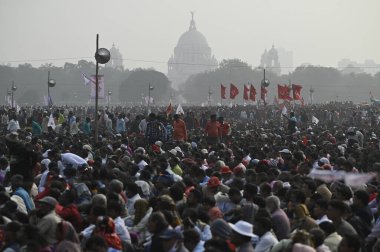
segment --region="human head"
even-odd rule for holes
[[[327,214],[328,218],[332,220],[333,222],[338,220],[343,217],[344,213],[345,214],[348,207],[344,202],[337,200],[331,200],[328,205]]]
[[[273,225],[271,219],[264,217],[258,217],[260,218],[255,218],[254,225],[254,227],[253,232],[260,237],[271,230]]]
[[[243,221],[239,221],[235,224],[228,224],[231,226],[232,232],[230,238],[231,242],[237,246],[238,247],[245,243],[246,243],[250,242],[253,236],[253,225],[247,222]]]
[[[152,213],[148,221],[148,231],[153,234],[156,234],[162,231],[168,227],[169,225],[163,213],[161,212],[155,212],[153,213]]]
[[[170,250],[178,246],[178,244],[182,242],[183,238],[181,231],[174,229],[166,229],[159,237],[162,241],[164,251],[172,251]]]
[[[214,238],[220,238],[225,240],[229,238],[231,234],[232,230],[228,223],[225,220],[221,219],[215,219],[210,225],[210,227],[213,239]]]
[[[362,207],[367,206],[370,200],[370,196],[368,192],[364,190],[358,190],[354,192],[353,203],[353,205],[360,207]]]
[[[361,248],[361,241],[360,243],[361,238],[359,236],[355,235],[344,235],[343,238],[339,244],[338,248],[338,252],[359,252]]]
[[[265,201],[266,201],[266,207],[270,213],[272,213],[279,209],[280,209],[280,199],[276,196],[270,196],[268,197],[267,197]]]

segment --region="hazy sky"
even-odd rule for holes
[[[227,58],[239,58],[256,67],[259,63],[260,57],[265,48],[270,48],[272,44],[293,51],[295,66],[304,63],[327,66],[337,66],[337,62],[344,57],[361,63],[366,59],[373,59],[380,64],[380,0],[213,0],[63,0],[0,0],[0,64],[10,63],[15,66],[21,63],[29,62],[36,66],[49,62],[59,66],[66,62],[76,63],[79,59],[93,60],[96,33],[100,33],[100,46],[110,48],[113,42],[118,46],[125,59],[124,66],[128,68],[145,67],[152,67],[167,73],[167,61],[176,45],[181,34],[188,30],[190,19],[190,11],[195,11],[196,28],[205,35],[214,55],[218,61]]]

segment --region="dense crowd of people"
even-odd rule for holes
[[[300,106],[288,104],[283,107],[273,105],[259,106],[184,107],[185,114],[177,114],[163,107],[151,107],[149,112],[143,107],[122,107],[102,108],[97,115],[91,107],[23,107],[17,110],[7,107],[0,107],[1,128],[0,144],[0,251],[14,252],[19,251],[94,251],[201,252],[241,252],[300,251],[337,252],[380,251],[380,161],[379,122],[380,110],[376,106],[335,103]],[[95,138],[94,117],[97,116],[99,135]]]

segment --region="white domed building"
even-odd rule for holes
[[[192,14],[192,18],[190,24],[189,30],[182,34],[178,41],[177,45],[174,49],[174,55],[171,56],[168,62],[168,78],[172,83],[172,88],[178,88],[187,80],[190,75],[196,74],[212,70],[218,67],[218,62],[212,54],[211,50],[206,39],[204,35],[196,29],[193,13]]]
[[[123,57],[121,53],[120,52],[119,48],[116,48],[114,42],[110,51],[111,57],[110,61],[105,65],[107,66],[116,69],[123,70]]]

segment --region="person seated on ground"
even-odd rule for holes
[[[204,241],[202,241],[201,242],[199,233],[193,229],[190,229],[183,232],[184,240],[183,242],[185,247],[190,251],[193,252],[203,252],[204,250]]]
[[[182,216],[183,224],[180,226],[176,226],[178,227],[174,228],[180,231],[184,231],[187,230],[192,229],[196,230],[199,234],[202,241],[206,241],[212,237],[210,226],[206,223],[202,222],[198,217],[198,213],[195,209],[189,208],[184,211],[184,212]]]
[[[121,203],[118,201],[112,200],[107,202],[107,215],[111,217],[113,220],[115,228],[115,231],[122,241],[129,243],[131,243],[131,238],[129,232],[126,227],[123,219],[120,217],[123,210],[122,207],[123,207]]]
[[[329,248],[331,252],[337,252],[339,244],[342,239],[342,238],[336,231],[334,224],[331,222],[326,221],[321,223],[320,222],[319,227],[324,231],[325,235],[324,244],[325,245]]]
[[[254,235],[253,232],[253,228],[252,224],[249,223],[244,221],[239,221],[235,224],[228,224],[231,226],[232,232],[230,237],[231,241],[236,247],[236,252],[254,252],[253,246],[252,245],[251,240]]]
[[[338,247],[338,252],[360,252],[361,250],[361,245],[360,238],[356,235],[345,234]]]
[[[83,225],[82,227],[83,221],[81,216],[76,205],[74,204],[75,198],[75,192],[72,190],[68,190],[64,191],[59,199],[59,202],[62,207],[62,208],[56,210],[57,213],[60,217],[69,222],[75,227],[76,232],[81,232],[83,227]]]
[[[277,238],[273,235],[271,231],[272,227],[272,223],[271,219],[263,217],[255,218],[254,225],[253,233],[259,237],[259,240],[255,247],[255,252],[269,252],[274,245],[278,243],[278,242]]]

